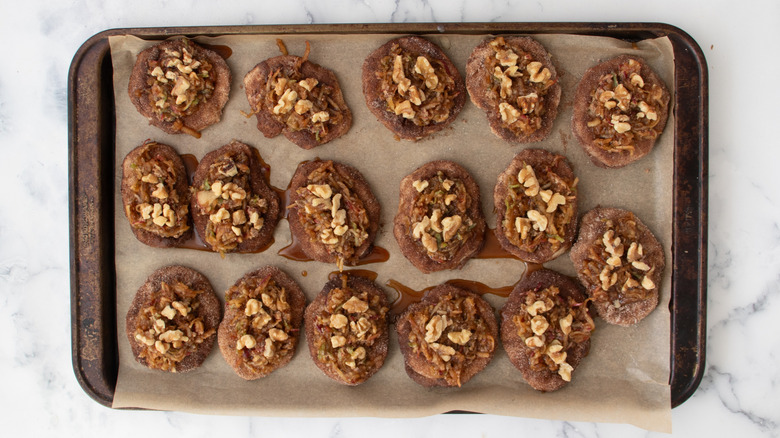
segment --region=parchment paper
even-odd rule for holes
[[[674,126],[673,113],[652,154],[622,169],[600,169],[590,163],[571,131],[572,98],[577,83],[587,67],[626,52],[644,57],[671,89],[674,83],[674,61],[671,43],[665,38],[632,44],[610,38],[566,35],[535,35],[552,55],[563,85],[562,103],[552,133],[545,141],[528,145],[508,144],[490,132],[484,113],[469,101],[451,127],[421,142],[398,141],[367,110],[360,83],[362,62],[370,52],[394,36],[390,35],[281,35],[291,54],[303,55],[305,39],[311,42],[310,60],[335,71],[355,119],[346,136],[307,152],[282,137],[267,140],[256,128],[256,118],[246,119],[240,111],[250,111],[242,85],[244,76],[256,63],[279,54],[274,35],[197,38],[200,43],[229,46],[233,54],[226,60],[234,73],[230,97],[221,122],[203,131],[201,140],[185,135],[169,135],[148,124],[132,105],[127,95],[128,78],[138,52],[154,43],[130,36],[110,38],[114,75],[116,118],[115,216],[119,374],[113,406],[235,415],[418,417],[455,410],[563,420],[629,423],[649,430],[671,430],[669,304],[670,296]],[[497,288],[515,283],[521,276],[525,265],[513,259],[473,259],[461,270],[422,275],[402,256],[392,234],[392,220],[397,209],[400,179],[432,159],[451,159],[468,168],[480,186],[483,210],[492,229],[496,226],[491,197],[497,176],[523,147],[543,148],[568,156],[579,179],[580,209],[582,213],[598,205],[632,209],[651,229],[665,248],[667,260],[658,308],[637,326],[627,328],[608,325],[598,318],[590,355],[577,367],[570,385],[554,393],[539,393],[526,384],[500,347],[489,367],[458,389],[424,389],[407,377],[392,325],[391,348],[384,367],[366,383],[357,387],[345,387],[324,376],[311,361],[302,335],[295,357],[289,365],[260,380],[248,382],[235,375],[216,347],[200,369],[181,375],[149,370],[134,361],[125,334],[124,318],[133,295],[153,270],[171,264],[183,264],[205,274],[224,303],[224,292],[246,272],[268,264],[279,266],[298,281],[311,302],[336,266],[315,262],[291,262],[276,253],[290,242],[288,223],[283,219],[275,231],[275,244],[261,254],[219,254],[185,249],[160,249],[147,247],[135,239],[124,216],[120,196],[121,161],[128,152],[148,138],[171,145],[182,154],[202,155],[235,139],[258,148],[265,161],[271,165],[271,184],[284,189],[299,162],[318,158],[339,160],[357,167],[365,175],[382,206],[382,224],[375,244],[390,251],[389,262],[361,266],[377,272],[379,286],[392,278],[416,290],[455,278],[475,280]],[[485,36],[435,34],[427,36],[443,48],[465,77],[465,63],[471,51]],[[568,253],[545,265],[570,275],[575,275]],[[486,294],[488,300],[498,311],[506,299]],[[395,290],[385,287],[389,300],[395,299]]]

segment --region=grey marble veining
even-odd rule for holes
[[[0,36],[6,42],[0,76],[0,172],[4,197],[0,214],[0,380],[5,395],[0,402],[0,428],[5,436],[92,436],[135,437],[153,430],[161,435],[287,436],[332,437],[363,436],[497,436],[622,437],[658,436],[630,426],[467,415],[452,415],[403,420],[347,418],[343,419],[214,417],[180,413],[117,411],[102,407],[87,397],[78,384],[71,367],[68,238],[67,72],[73,55],[82,43],[96,33],[108,28],[154,26],[363,22],[552,21],[665,21],[687,30],[703,48],[710,68],[710,170],[708,355],[704,380],[692,398],[673,411],[674,436],[780,436],[780,337],[776,326],[780,313],[780,197],[776,175],[780,152],[774,132],[780,89],[775,85],[780,63],[775,55],[780,41],[780,3],[770,0],[746,2],[693,0],[682,7],[674,0],[661,0],[644,4],[568,0],[552,2],[449,0],[361,0],[264,2],[172,0],[162,1],[75,0],[68,2],[35,1],[1,5]]]

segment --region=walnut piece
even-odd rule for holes
[[[436,342],[441,336],[443,332],[449,324],[446,316],[434,315],[429,321],[426,325],[426,330],[425,341],[429,343]]]
[[[459,345],[464,345],[468,343],[472,335],[471,331],[467,329],[462,330],[449,332],[447,336],[449,340]]]

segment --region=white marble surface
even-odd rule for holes
[[[218,432],[228,436],[439,436],[549,436],[582,437],[659,435],[624,425],[560,422],[481,415],[450,415],[408,420],[372,419],[291,419],[199,416],[192,414],[111,410],[95,403],[79,387],[71,366],[70,339],[67,162],[67,72],[73,54],[84,41],[101,30],[115,27],[360,22],[536,21],[622,21],[667,22],[688,31],[703,48],[710,67],[710,199],[707,363],[704,379],[692,398],[673,411],[674,436],[780,436],[780,340],[774,323],[780,315],[780,200],[775,174],[780,158],[780,146],[772,135],[777,116],[780,31],[780,4],[774,0],[750,1],[719,0],[631,2],[565,0],[550,2],[463,0],[397,1],[339,0],[291,0],[284,2],[197,1],[193,0],[143,1],[90,0],[13,2],[0,0],[0,36],[5,42],[0,70],[0,175],[4,175],[6,201],[0,209],[0,385],[5,395],[0,402],[0,426],[3,436],[138,436],[150,433],[209,436]]]

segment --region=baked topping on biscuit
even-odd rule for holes
[[[428,179],[414,181],[412,184],[418,194],[413,204],[410,217],[412,237],[423,247],[431,259],[438,262],[444,262],[456,255],[461,247],[470,239],[474,237],[472,231],[477,225],[467,213],[471,205],[472,200],[463,181],[457,178],[450,178],[439,170],[436,175]]]
[[[591,245],[579,275],[591,292],[595,301],[607,303],[616,308],[649,298],[657,287],[651,278],[656,268],[648,262],[642,244],[638,242],[638,233],[636,217],[630,212],[615,220],[610,219],[605,221],[606,230],[598,241]]]
[[[619,64],[618,68],[601,76],[598,84],[591,94],[591,101],[589,106],[587,127],[595,137],[594,144],[603,150],[613,153],[626,153],[633,154],[636,141],[657,138],[661,131],[655,127],[659,123],[658,114],[665,107],[663,86],[656,83],[647,83],[641,75],[641,64],[633,58]]]
[[[448,72],[440,60],[402,49],[400,45],[396,43],[392,47],[389,55],[381,59],[381,70],[375,73],[381,81],[380,95],[387,105],[386,111],[402,117],[409,120],[418,126],[427,126],[432,124],[446,122],[454,105],[454,98],[457,94],[455,80]]]
[[[149,102],[159,120],[166,122],[178,122],[183,117],[193,114],[199,106],[211,98],[215,88],[216,79],[213,73],[213,67],[206,57],[197,57],[191,43],[186,39],[182,41],[180,50],[164,48],[159,58],[149,60],[147,64],[147,85],[151,88],[148,96]],[[186,131],[185,127],[178,127]]]
[[[534,59],[531,54],[509,44],[501,37],[496,37],[489,45],[493,50],[484,63],[488,75],[484,79],[488,94],[491,100],[495,102],[504,126],[515,134],[528,135],[540,129],[542,125],[543,118],[547,110],[546,97],[551,87],[556,83],[557,79],[552,79],[552,72],[540,62]]]
[[[557,154],[552,162],[534,167],[524,161],[517,175],[502,176],[508,192],[504,201],[505,209],[503,224],[504,235],[513,244],[523,251],[534,252],[540,244],[548,243],[555,253],[567,239],[567,227],[574,218],[577,179],[566,179],[554,172],[558,162],[564,158]]]
[[[132,227],[145,230],[164,238],[177,238],[183,235],[189,228],[188,221],[189,207],[186,200],[180,198],[180,194],[176,189],[177,181],[181,178],[186,178],[186,175],[178,175],[174,163],[168,158],[160,154],[154,153],[153,149],[158,143],[147,141],[141,153],[136,156],[134,161],[130,163],[131,173],[125,176],[132,198],[125,206],[126,213]]]
[[[407,342],[413,353],[418,354],[426,359],[429,370],[415,370],[420,374],[443,379],[451,386],[461,386],[461,372],[476,358],[490,358],[495,348],[497,340],[490,334],[490,330],[479,310],[474,296],[450,293],[441,296],[437,301],[418,305],[403,316],[410,327],[409,339],[401,342]]]
[[[250,158],[243,150],[220,155],[210,166],[201,186],[195,188],[196,203],[201,212],[208,216],[205,233],[205,241],[215,250],[223,254],[236,248],[239,243],[258,236],[264,225],[264,217],[268,208],[268,201],[252,191],[250,177]]]
[[[295,191],[300,198],[293,206],[299,208],[299,217],[305,231],[312,242],[318,242],[324,245],[328,253],[336,256],[339,270],[343,269],[344,261],[352,259],[356,250],[368,239],[369,220],[367,211],[362,201],[353,190],[353,181],[346,175],[337,171],[332,161],[325,161],[307,176],[306,184]]]
[[[561,296],[558,286],[549,286],[543,289],[540,285],[537,289],[527,291],[519,313],[512,317],[518,336],[533,353],[530,359],[531,369],[535,371],[547,370],[557,373],[566,382],[571,381],[571,373],[573,369],[567,361],[567,352],[577,344],[588,341],[596,326],[588,312],[587,303],[577,303],[573,298]]]
[[[230,288],[226,293],[226,308],[238,310],[230,323],[237,339],[236,350],[241,351],[242,365],[259,375],[266,375],[280,366],[283,361],[295,351],[298,329],[293,321],[293,312],[288,300],[289,292],[269,275],[262,276],[251,276]]]
[[[134,340],[143,347],[138,357],[144,359],[150,368],[176,372],[177,365],[189,355],[195,352],[199,345],[215,334],[214,328],[205,330],[203,319],[199,316],[200,302],[199,295],[204,291],[194,290],[179,281],[173,284],[162,282],[159,290],[151,295],[152,299],[144,305],[137,315],[134,322]]]
[[[384,306],[381,295],[364,290],[358,290],[348,285],[348,275],[341,275],[341,287],[332,288],[328,293],[325,305],[315,317],[315,332],[318,336],[313,340],[317,353],[316,360],[324,364],[344,382],[361,382],[383,364],[384,356],[378,357],[367,354],[378,343],[386,328],[386,315],[389,309]]]

